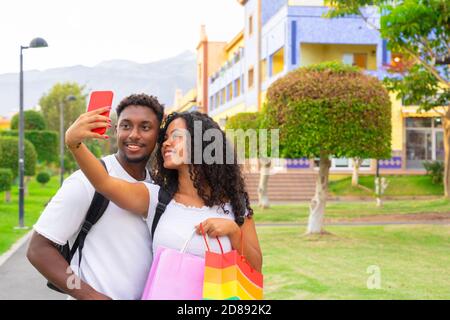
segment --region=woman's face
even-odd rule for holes
[[[167,169],[177,170],[184,166],[190,164],[188,157],[190,154],[187,149],[188,142],[190,145],[190,136],[186,124],[185,120],[182,118],[177,118],[170,123],[166,131],[161,151],[164,162],[163,166]]]

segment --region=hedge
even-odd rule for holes
[[[18,149],[19,139],[14,137],[0,137],[0,168],[8,168],[12,170],[14,180],[18,175]],[[37,157],[35,149],[32,143],[26,140],[24,141],[25,161],[25,165],[24,167],[26,176],[34,176],[36,167]]]
[[[37,157],[38,161],[43,162],[57,162],[59,158],[58,148],[59,144],[58,137],[59,139],[59,134],[54,131],[49,131],[25,130],[25,139],[31,142],[34,146],[37,153]],[[0,137],[5,136],[18,137],[18,130],[11,130],[9,131],[0,131]]]

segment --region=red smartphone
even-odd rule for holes
[[[110,107],[112,106],[113,98],[114,95],[112,91],[92,91],[90,94],[89,102],[87,110],[87,112],[93,111],[104,107]],[[92,133],[93,132],[103,135],[106,131],[106,128],[95,128],[97,129],[92,129]],[[109,117],[110,112],[108,111],[101,114],[101,115]]]

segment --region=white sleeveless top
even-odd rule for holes
[[[169,204],[168,204],[164,213],[161,217],[157,226],[153,240],[153,252],[155,253],[158,246],[181,250],[186,242],[192,236],[195,226],[209,218],[222,218],[229,219],[234,221],[235,217],[230,204],[226,204],[225,208],[229,213],[225,213],[219,206],[198,208],[186,206],[177,202],[173,198]],[[146,220],[150,233],[155,214],[158,198],[159,186],[151,183],[143,183],[148,187],[150,198],[148,216]],[[206,248],[202,235],[195,234],[187,247],[185,252],[198,256],[204,257]],[[224,252],[228,252],[232,250],[231,243],[228,236],[218,238],[221,242]],[[217,239],[207,238],[212,252],[220,253],[220,249]]]

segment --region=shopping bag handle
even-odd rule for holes
[[[180,249],[180,253],[185,253],[186,250],[196,233],[196,229],[194,229],[191,235],[184,244],[181,250]],[[209,252],[211,252],[208,240],[203,229],[203,227],[200,223],[200,227],[203,238],[207,248],[208,253]],[[220,247],[221,253],[224,254],[223,246],[222,245],[218,237],[216,237]]]
[[[204,241],[206,245],[208,253],[209,252],[211,252],[210,247],[203,228],[202,223],[200,223],[200,228]],[[219,244],[221,252],[221,254],[225,254],[224,253],[223,247],[219,238],[220,237],[216,237],[217,240]]]

